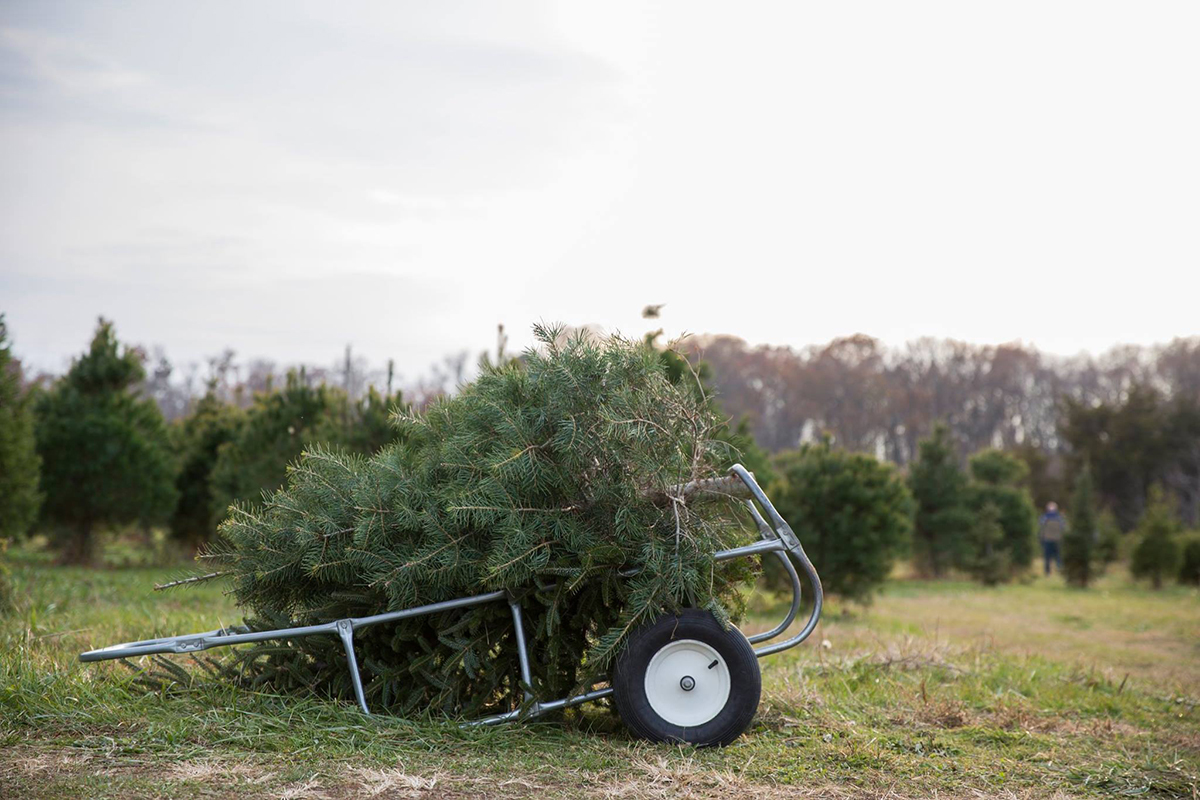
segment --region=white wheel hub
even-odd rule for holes
[[[730,692],[730,673],[725,661],[714,648],[698,640],[686,639],[668,642],[652,658],[647,668],[644,683],[647,698],[652,709],[666,722],[683,727],[692,727],[704,724],[717,716],[725,706]]]

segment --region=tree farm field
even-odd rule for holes
[[[205,630],[240,620],[219,584],[157,593],[151,587],[178,575],[180,568],[89,569],[52,566],[41,552],[11,553],[18,606],[0,622],[0,796],[29,798],[194,796],[211,797],[836,797],[1200,797],[1200,593],[1180,586],[1152,592],[1115,573],[1088,591],[1070,590],[1057,577],[989,589],[966,582],[892,579],[866,608],[830,601],[818,632],[800,648],[762,660],[763,694],[758,716],[747,733],[727,748],[700,750],[635,742],[607,709],[530,724],[465,729],[439,719],[363,718],[354,707],[311,697],[284,697],[221,685],[187,658],[174,657],[187,679],[158,690],[144,687],[131,670],[115,662],[85,665],[75,659],[85,649],[146,637]],[[783,610],[781,599],[755,594],[745,631],[768,630]]]

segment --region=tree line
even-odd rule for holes
[[[743,421],[722,434],[758,475],[815,558],[831,592],[864,599],[887,577],[897,559],[910,556],[919,573],[932,578],[963,572],[989,585],[1022,576],[1037,555],[1037,508],[1050,496],[1066,499],[1070,526],[1063,543],[1064,569],[1070,582],[1085,586],[1121,553],[1151,583],[1200,580],[1200,540],[1181,536],[1184,520],[1195,523],[1200,445],[1198,342],[1184,339],[1133,358],[1128,348],[1119,369],[1103,359],[1093,364],[1092,377],[1048,405],[1035,381],[1000,378],[1007,363],[1037,364],[1037,352],[943,345],[949,360],[929,360],[920,389],[940,419],[912,400],[888,405],[888,382],[920,371],[863,336],[800,352],[748,347],[720,336],[690,351],[696,376],[716,390],[725,413]],[[169,365],[160,355],[149,375],[142,350],[120,344],[111,323],[101,320],[87,351],[75,359],[67,373],[52,382],[26,383],[0,320],[0,535],[9,541],[36,527],[70,563],[94,561],[99,532],[119,526],[162,527],[190,550],[209,540],[234,501],[256,498],[283,485],[289,467],[305,448],[320,441],[362,455],[376,452],[396,436],[388,416],[407,405],[388,377],[384,391],[356,378],[349,351],[340,386],[316,379],[304,367],[289,371],[281,382],[257,368],[247,371],[252,384],[230,381],[232,357],[225,355],[199,395],[182,404],[169,388]],[[796,380],[795,394],[782,393],[756,413],[746,411],[747,398],[762,398]],[[687,361],[663,353],[675,380],[693,379]],[[1023,408],[1054,409],[1054,421],[996,411]],[[940,350],[927,342],[922,354]],[[1021,385],[1031,396],[1015,398]]]
[[[956,454],[959,448],[947,424],[937,424],[929,436],[918,441],[916,458],[904,469],[870,455],[835,447],[830,436],[768,457],[769,493],[818,566],[828,591],[863,600],[882,584],[900,558],[909,556],[918,574],[931,579],[960,573],[991,586],[1023,578],[1038,555],[1039,518],[1028,486],[1029,468],[1017,454],[989,447],[972,454],[964,471]],[[1148,503],[1130,534],[1123,534],[1112,512],[1102,507],[1091,466],[1085,460],[1074,477],[1061,544],[1062,573],[1069,584],[1085,588],[1126,553],[1132,574],[1158,588],[1171,581],[1200,585],[1200,531],[1186,532],[1173,499],[1159,485],[1151,486]],[[772,583],[781,584],[784,574],[768,572]]]
[[[748,421],[749,431],[763,448],[773,453],[828,436],[838,446],[905,466],[918,457],[920,444],[940,422],[950,429],[961,466],[971,454],[990,447],[1019,455],[1030,471],[1026,481],[1037,505],[1066,498],[1084,462],[1091,464],[1101,505],[1112,511],[1123,530],[1131,530],[1142,516],[1152,487],[1159,484],[1176,502],[1187,525],[1200,525],[1200,337],[1182,338],[1154,347],[1120,346],[1098,356],[1056,357],[1019,344],[983,346],[947,340],[921,339],[893,349],[868,336],[857,335],[802,349],[750,345],[732,336],[699,337],[689,344],[694,357],[709,365],[711,380],[727,414]]]

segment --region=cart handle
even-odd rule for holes
[[[755,653],[760,658],[795,646],[809,637],[819,621],[823,606],[823,588],[819,575],[791,527],[781,516],[749,470],[739,463],[730,467],[731,477],[736,477],[753,499],[745,501],[761,533],[762,542],[717,554],[718,560],[735,557],[747,550],[762,547],[764,551],[774,549],[784,560],[785,566],[790,567],[789,560],[794,560],[803,572],[813,590],[813,605],[808,620],[798,633],[785,640],[756,648]],[[788,617],[782,626],[761,639],[755,637],[756,641],[773,637],[788,627],[800,605],[800,583],[794,569],[788,569],[793,589],[793,601]],[[765,521],[755,506],[755,501],[767,515]]]

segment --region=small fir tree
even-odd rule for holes
[[[45,493],[43,515],[55,542],[61,546],[63,560],[70,563],[88,563],[94,559],[97,533],[102,526],[137,522],[148,525],[166,521],[175,504],[174,465],[166,425],[155,401],[136,396],[133,390],[144,377],[141,353],[119,344],[111,323],[101,319],[88,352],[75,360],[70,369],[40,400],[37,407],[37,446],[43,462],[42,480]]]
[[[1151,490],[1147,506],[1136,529],[1139,539],[1132,555],[1131,572],[1135,577],[1149,579],[1154,589],[1160,589],[1165,579],[1176,576],[1181,561],[1180,546],[1176,538],[1180,526],[1171,502],[1160,487],[1156,485]]]
[[[1023,461],[1009,453],[993,449],[985,449],[970,458],[971,481],[967,491],[968,503],[977,517],[985,507],[992,506],[996,516],[996,521],[1003,532],[1002,540],[994,545],[1005,552],[1005,559],[1010,571],[1008,578],[1026,570],[1034,557],[1036,522],[1036,511],[1025,485],[1029,470]],[[980,558],[978,551],[969,553],[966,561],[971,562]]]
[[[918,457],[909,470],[908,485],[916,503],[913,539],[914,560],[919,571],[928,576],[941,578],[951,566],[960,561],[964,537],[972,525],[972,516],[967,505],[967,479],[959,467],[949,429],[943,424],[938,424],[930,437],[921,441],[918,447]]]
[[[988,586],[994,586],[1008,579],[1011,574],[1011,566],[1008,552],[1005,546],[1005,532],[1000,522],[1000,511],[995,505],[988,503],[977,511],[970,532],[971,546],[963,566],[975,579]]]
[[[174,424],[171,430],[180,465],[176,486],[179,498],[170,522],[172,536],[194,549],[210,540],[216,531],[216,526],[223,514],[223,509],[216,508],[211,477],[221,448],[234,440],[244,417],[244,412],[233,405],[222,402],[216,395],[214,386],[210,385],[205,395],[195,406],[188,415]]]
[[[0,546],[24,536],[36,519],[41,500],[39,488],[41,461],[36,448],[32,395],[22,387],[21,364],[13,357],[4,316],[0,314]]]
[[[1099,551],[1098,520],[1095,504],[1094,485],[1089,466],[1085,463],[1076,479],[1067,530],[1062,539],[1063,572],[1067,582],[1074,586],[1085,587],[1094,579],[1098,568],[1103,564]]]
[[[772,501],[792,526],[811,558],[820,566],[823,585],[828,591],[858,600],[867,599],[889,575],[897,557],[907,550],[911,533],[914,500],[894,467],[865,455],[835,449],[826,441],[778,455],[774,463],[781,478],[772,485]]]

